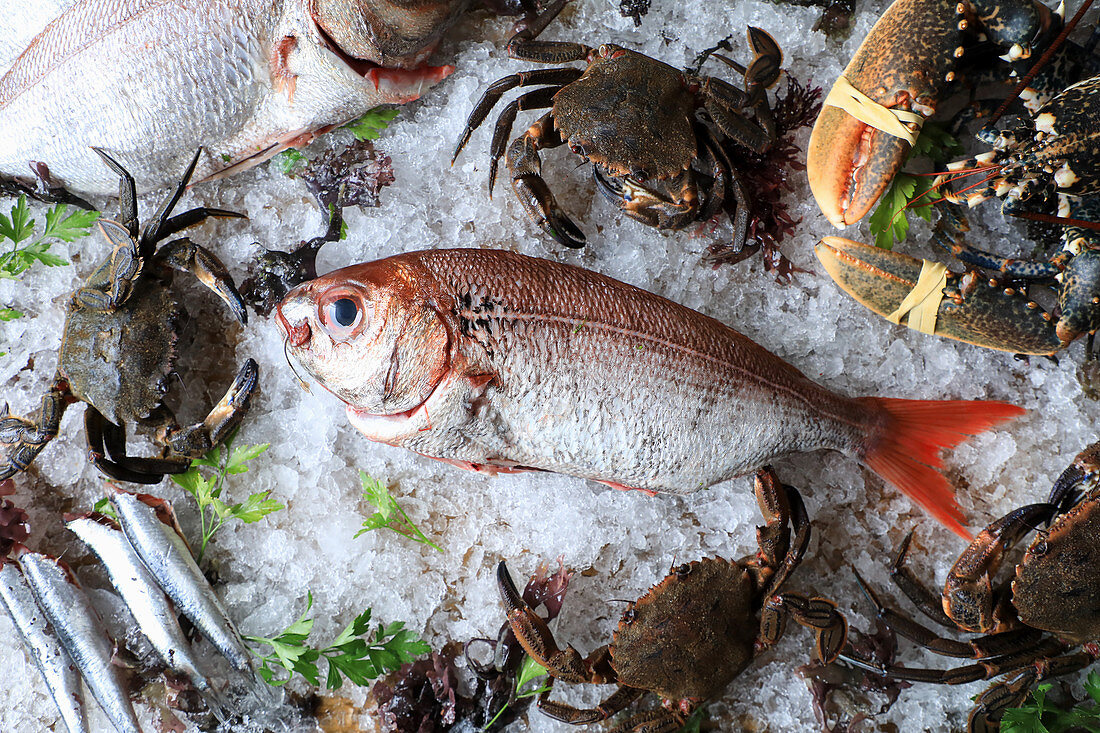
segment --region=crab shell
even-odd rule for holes
[[[751,576],[743,566],[718,558],[707,558],[677,568],[630,606],[621,619],[609,648],[612,666],[621,684],[654,692],[668,700],[705,699],[717,696],[752,661],[759,625],[754,613],[755,588]]]
[[[74,396],[91,405],[113,423],[120,426],[147,417],[160,404],[168,388],[167,378],[173,368],[178,325],[182,312],[167,287],[143,273],[125,302],[112,310],[98,311],[81,307],[74,302],[70,303],[58,362]]]
[[[632,176],[640,180],[651,178],[662,180],[677,176],[690,167],[696,155],[697,144],[693,128],[695,99],[688,91],[682,72],[664,63],[630,50],[608,45],[600,48],[600,56],[592,61],[580,78],[558,91],[554,96],[553,113],[556,127],[571,149],[617,176]],[[624,117],[630,121],[629,125],[618,124]]]
[[[1100,639],[1100,542],[1100,494],[1094,493],[1057,518],[1048,531],[1037,536],[1018,565],[1012,585],[1013,604],[1021,621],[1026,625],[1048,631],[1074,643],[1083,643]]]

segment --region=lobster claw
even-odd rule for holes
[[[955,0],[895,0],[872,28],[828,96],[813,129],[807,151],[807,173],[814,196],[829,221],[840,229],[859,220],[872,208],[907,158],[922,120],[932,115],[951,81],[962,52],[961,15]],[[883,131],[892,127],[897,134]],[[899,111],[898,120],[890,117]]]
[[[931,287],[934,318],[924,319],[930,333],[988,348],[1022,354],[1049,355],[1064,347],[1048,314],[1036,307],[1025,295],[973,271],[962,274],[947,272],[939,287]],[[815,247],[815,252],[825,269],[841,288],[863,305],[886,318],[895,313],[921,280],[922,271],[929,271],[935,263],[837,237],[826,237]],[[895,321],[905,325],[915,318],[912,311],[896,315]],[[944,297],[936,304],[935,300],[942,291]]]
[[[882,196],[905,161],[910,149],[907,141],[870,127],[839,107],[825,106],[814,125],[807,151],[807,174],[812,192],[823,213],[834,227],[842,229],[861,220]]]

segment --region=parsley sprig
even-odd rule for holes
[[[318,663],[322,658],[328,662],[326,687],[331,690],[339,689],[346,678],[356,685],[365,685],[370,681],[430,651],[428,644],[404,627],[404,623],[379,624],[371,635],[371,609],[367,609],[356,617],[331,643],[321,649],[307,645],[315,621],[307,617],[313,603],[313,596],[309,592],[306,609],[301,616],[281,633],[273,638],[245,636],[246,640],[259,646],[269,646],[273,650],[267,655],[250,649],[263,663],[258,672],[266,682],[275,686],[285,685],[296,672],[314,686],[319,686],[320,674]],[[288,673],[281,677],[280,668]]]
[[[931,207],[927,205],[908,207],[909,203],[918,199],[925,204],[929,204],[943,196],[932,188],[932,177],[905,173],[898,173],[877,207],[868,220],[869,227],[878,247],[891,250],[894,243],[904,241],[910,228],[909,213],[913,214],[927,221],[931,221]],[[919,157],[928,158],[934,166],[944,163],[963,150],[956,140],[940,126],[926,121],[906,161]]]
[[[34,237],[36,221],[31,217],[24,194],[10,210],[10,217],[0,212],[0,239],[11,241],[11,248],[0,254],[0,279],[16,279],[37,262],[48,267],[68,265],[68,261],[49,252],[53,240],[71,242],[88,235],[93,224],[99,216],[98,212],[78,209],[69,213],[69,207],[64,204],[57,204],[46,212],[44,229],[41,235]],[[11,321],[23,315],[18,309],[0,306],[0,321]]]
[[[227,476],[248,472],[247,463],[269,449],[269,444],[233,446],[235,433],[202,457],[194,460],[189,471],[171,476],[172,480],[191,494],[198,503],[202,536],[197,562],[201,563],[208,543],[213,534],[229,519],[238,519],[245,523],[253,523],[274,512],[285,508],[277,501],[269,498],[269,490],[252,494],[244,501],[231,505],[220,499]],[[213,469],[213,476],[206,477],[199,468]]]
[[[1071,730],[1084,730],[1093,733],[1100,733],[1100,674],[1094,671],[1090,672],[1084,685],[1085,690],[1091,701],[1076,705],[1068,710],[1062,709],[1048,700],[1046,696],[1052,685],[1048,684],[1039,685],[1031,694],[1029,700],[1019,707],[1005,710],[1002,719],[1000,729],[1002,733],[1061,733]]]
[[[375,107],[368,111],[361,117],[355,121],[345,126],[359,141],[378,139],[380,134],[399,113],[397,109],[382,107]]]
[[[367,532],[378,529],[387,528],[414,541],[427,545],[440,552],[443,550],[434,543],[411,521],[406,513],[391,494],[386,484],[360,470],[360,478],[363,488],[363,496],[379,510],[366,518],[361,529],[353,536],[358,537]]]
[[[548,679],[538,684],[528,684],[542,677],[547,676],[548,670],[531,657],[525,655],[517,675],[513,697],[517,700],[539,695],[551,689]],[[489,730],[500,716],[508,709],[510,702],[504,705],[485,726],[482,730]]]

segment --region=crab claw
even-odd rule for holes
[[[508,624],[526,653],[550,672],[552,676],[567,682],[586,682],[590,676],[579,653],[570,645],[564,650],[559,649],[549,628],[544,620],[535,613],[523,599],[507,568],[506,564],[502,559],[497,568],[498,589],[508,613]]]
[[[1048,355],[1063,347],[1049,315],[1030,302],[1025,295],[974,272],[959,274],[948,272],[943,298],[938,304],[933,332],[937,335],[993,349],[1024,354]],[[839,237],[826,237],[815,247],[815,252],[825,269],[841,288],[863,305],[884,317],[895,312],[917,284],[925,262],[907,255],[870,246]],[[901,315],[900,324],[908,325],[908,315]]]

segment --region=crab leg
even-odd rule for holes
[[[1077,503],[1079,496],[1078,487],[1083,483],[1095,483],[1100,473],[1100,441],[1089,446],[1076,456],[1071,464],[1063,472],[1056,481],[1047,502],[1057,507],[1057,512],[1061,514]]]
[[[1032,648],[1042,641],[1043,633],[1037,629],[1023,628],[989,635],[963,642],[940,637],[928,629],[884,605],[860,574],[856,572],[857,580],[866,596],[876,608],[878,617],[899,634],[936,653],[946,656],[961,658],[983,659],[1000,657],[1018,650]]]
[[[488,186],[490,199],[495,183],[498,164],[505,150],[517,112],[521,110],[538,109],[545,109],[553,106],[553,96],[562,86],[553,86],[533,91],[522,95],[506,106],[499,116],[495,126],[490,148],[490,164]]]
[[[506,564],[503,560],[498,565],[497,572],[498,588],[508,613],[508,623],[524,651],[550,672],[551,676],[570,683],[602,683],[615,681],[615,672],[610,668],[606,645],[584,658],[570,645],[564,651],[558,648],[552,633],[544,620],[536,614],[522,598],[507,569]]]
[[[817,658],[826,663],[833,661],[846,643],[848,626],[845,618],[837,612],[835,603],[822,598],[806,598],[797,594],[779,592],[804,555],[810,540],[811,525],[801,496],[797,490],[780,482],[772,469],[767,467],[757,472],[754,480],[755,492],[761,512],[767,521],[766,526],[757,528],[759,550],[758,559],[748,562],[749,569],[759,575],[769,568],[778,567],[766,591],[760,621],[760,642],[767,647],[777,642],[783,634],[788,615],[801,625],[815,632]],[[796,533],[792,545],[789,526],[792,522]],[[779,556],[785,553],[783,561],[779,563]]]
[[[970,723],[969,730],[974,731],[998,730],[1001,717],[1006,709],[1020,706],[1033,685],[1040,680],[1076,672],[1092,664],[1100,655],[1095,651],[1086,650],[1051,659],[1043,660],[1032,669],[1028,669],[1010,680],[993,684],[976,699],[976,706],[969,716]]]
[[[571,68],[556,68],[552,69],[539,69],[522,72],[501,78],[488,87],[469,115],[461,137],[453,153],[451,162],[452,166],[466,144],[472,132],[479,127],[505,92],[517,87],[543,85],[561,87],[576,80],[583,74],[583,70]],[[513,110],[512,118],[514,121],[515,114]]]
[[[10,415],[7,403],[0,412],[0,481],[26,469],[49,441],[56,437],[64,411],[71,400],[67,381],[58,373],[49,390],[43,397],[37,417],[29,419]]]
[[[633,715],[610,731],[610,733],[674,733],[683,727],[685,719],[668,710],[659,709],[657,710],[646,711]]]
[[[550,688],[540,694],[537,704],[540,711],[552,718],[573,725],[589,724],[606,720],[625,708],[641,696],[644,691],[634,688],[620,686],[616,691],[593,708],[582,709],[560,702],[549,700]],[[552,688],[554,679],[552,676],[547,687]]]
[[[115,480],[145,484],[155,484],[160,482],[166,474],[184,473],[189,467],[191,459],[186,459],[130,457],[126,455],[125,440],[125,430],[109,421],[95,408],[88,406],[85,412],[85,430],[90,458],[99,470]]]
[[[913,668],[879,663],[868,660],[853,654],[841,654],[839,658],[861,669],[872,672],[887,678],[951,685],[963,684],[983,679],[989,679],[1057,656],[1066,649],[1065,645],[1053,639],[1049,639],[1043,644],[1013,655],[947,670],[939,670],[924,668]]]
[[[561,138],[554,129],[552,117],[548,114],[542,117],[510,145],[507,152],[506,162],[513,177],[513,190],[530,219],[548,235],[563,245],[572,248],[582,248],[586,242],[586,236],[560,207],[540,174],[541,166],[538,150],[556,147],[562,144]]]
[[[910,530],[898,547],[891,565],[891,580],[910,600],[916,607],[930,619],[947,628],[956,629],[956,625],[945,614],[938,594],[933,594],[912,572],[905,564],[914,530]],[[872,602],[881,608],[876,599],[857,572],[857,578]]]
[[[815,632],[815,658],[825,665],[834,662],[847,643],[848,624],[844,616],[836,611],[836,604],[827,599],[818,597],[810,598],[791,593],[772,594],[766,601],[761,613],[761,643],[768,646],[777,642],[784,632],[787,615],[800,625]]]

